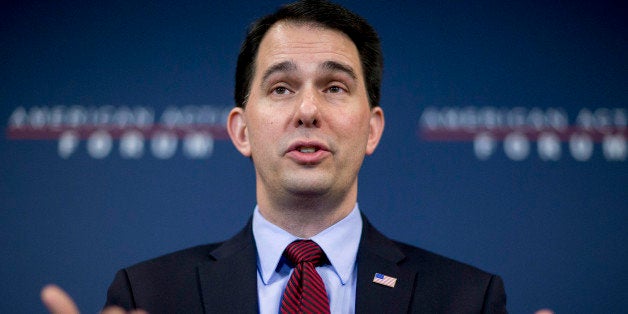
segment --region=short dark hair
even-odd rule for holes
[[[370,107],[379,106],[381,80],[383,68],[383,59],[379,37],[373,27],[363,18],[341,6],[324,0],[303,0],[283,6],[276,12],[260,19],[253,23],[249,29],[238,56],[234,97],[236,106],[244,108],[247,103],[256,66],[255,61],[261,41],[269,29],[279,21],[290,21],[300,23],[313,23],[329,29],[337,30],[347,35],[355,45],[359,54],[363,71]]]

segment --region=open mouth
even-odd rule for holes
[[[319,150],[319,148],[310,146],[302,146],[304,147],[299,147],[297,150],[302,153],[313,153]]]

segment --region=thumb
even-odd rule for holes
[[[79,314],[78,309],[74,302],[71,298],[67,293],[57,286],[52,284],[44,287],[41,292],[41,299],[44,304],[48,310],[52,314]]]

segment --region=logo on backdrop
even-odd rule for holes
[[[72,157],[83,148],[93,159],[102,159],[116,154],[125,159],[139,159],[149,155],[159,159],[171,159],[178,151],[190,159],[207,159],[213,154],[214,141],[227,139],[226,120],[230,108],[205,105],[197,106],[170,107],[158,113],[153,107],[139,106],[133,107],[119,106],[76,106],[33,107],[29,108],[19,107],[14,110],[9,119],[7,129],[7,138],[13,140],[56,140],[58,156],[65,159]]]
[[[625,161],[627,156],[627,116],[625,108],[612,108],[582,109],[571,118],[563,108],[552,108],[542,109],[538,108],[452,107],[437,108],[429,107],[424,110],[419,121],[418,134],[421,139],[430,142],[472,142],[474,156],[480,160],[486,160],[494,155],[502,153],[514,162],[536,157],[544,161],[557,161],[563,158],[571,158],[582,162],[590,160],[594,154],[600,153],[606,161]]]

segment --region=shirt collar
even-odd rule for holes
[[[330,262],[333,269],[339,278],[343,285],[347,283],[354,269],[362,228],[362,220],[357,202],[351,213],[338,222],[311,238],[315,242],[322,248]],[[258,270],[264,284],[269,284],[285,249],[291,242],[300,239],[266,220],[255,206],[252,225],[258,256]]]

